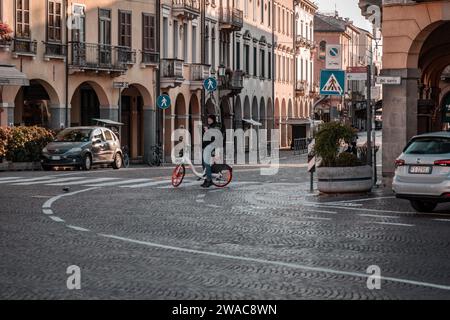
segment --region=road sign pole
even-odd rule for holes
[[[371,65],[367,65],[367,107],[366,105],[367,116],[366,122],[367,122],[366,126],[367,132],[367,165],[372,166],[372,146],[371,142],[372,126],[371,93]]]

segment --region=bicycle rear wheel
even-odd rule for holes
[[[218,187],[222,188],[227,186],[232,180],[232,169],[229,165],[223,164],[221,165],[213,165],[212,168],[213,176],[212,183],[217,187]]]
[[[185,166],[183,165],[177,165],[173,171],[172,175],[172,179],[171,179],[173,187],[178,187],[182,182],[184,178],[185,174]]]

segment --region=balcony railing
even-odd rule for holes
[[[243,25],[243,11],[236,8],[233,8],[223,7],[221,8],[220,9],[220,18],[221,28],[224,29],[228,29],[231,31],[238,31],[242,29]]]
[[[200,12],[200,0],[172,0],[172,10],[174,15],[176,16],[180,16],[189,20],[195,19],[195,18],[199,16]]]
[[[210,74],[210,67],[209,65],[197,64],[191,64],[191,81],[202,81],[208,78]]]
[[[48,56],[56,56],[61,57],[65,56],[65,50],[66,46],[61,43],[54,43],[44,42],[45,48],[45,55]]]
[[[301,96],[305,95],[308,89],[308,85],[307,81],[303,80],[300,80],[296,82],[295,90],[296,88],[296,93]]]
[[[219,77],[219,81],[218,85],[221,90],[231,90],[236,92],[240,92],[243,89],[244,85],[244,72],[241,70],[236,70],[229,73],[228,72],[224,78]]]
[[[142,51],[141,54],[142,54],[141,59],[141,63],[146,64],[158,64],[159,62],[159,53],[150,51]]]
[[[164,78],[175,78],[182,79],[183,77],[183,60],[173,59],[162,59],[161,62],[161,77]]]
[[[37,51],[37,42],[36,40],[24,39],[14,39],[13,42],[13,52],[20,54],[23,54],[36,55]]]
[[[69,65],[73,68],[89,69],[111,71],[124,71],[127,69],[127,65],[135,61],[135,55],[131,49],[124,47],[119,47],[110,45],[89,43],[71,42],[69,45]]]

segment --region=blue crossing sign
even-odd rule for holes
[[[326,95],[343,96],[345,92],[345,72],[342,70],[321,70],[320,89],[320,95]]]
[[[215,78],[211,77],[210,77],[206,79],[205,78],[203,85],[206,91],[211,92],[212,92],[216,91],[217,87],[217,80]]]
[[[171,100],[169,96],[165,94],[161,95],[160,95],[157,100],[157,105],[159,108],[164,110],[169,108],[171,105]]]

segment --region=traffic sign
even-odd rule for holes
[[[159,108],[164,110],[169,108],[171,105],[171,100],[169,96],[165,94],[161,95],[160,95],[157,100],[157,105]]]
[[[206,79],[205,79],[203,84],[206,91],[211,92],[212,92],[216,91],[217,87],[217,80],[215,78],[211,77],[210,77]]]
[[[379,76],[377,77],[376,78],[376,84],[397,85],[401,84],[401,77],[380,76]]]
[[[344,95],[345,91],[345,72],[342,70],[321,70],[320,93],[322,95],[335,95],[340,96]]]
[[[347,80],[352,81],[367,81],[367,67],[348,67],[346,71]]]
[[[118,89],[124,89],[129,88],[129,83],[127,82],[113,82],[113,88]]]
[[[335,70],[342,69],[342,62],[341,45],[327,45],[326,48],[326,69],[331,69]]]

